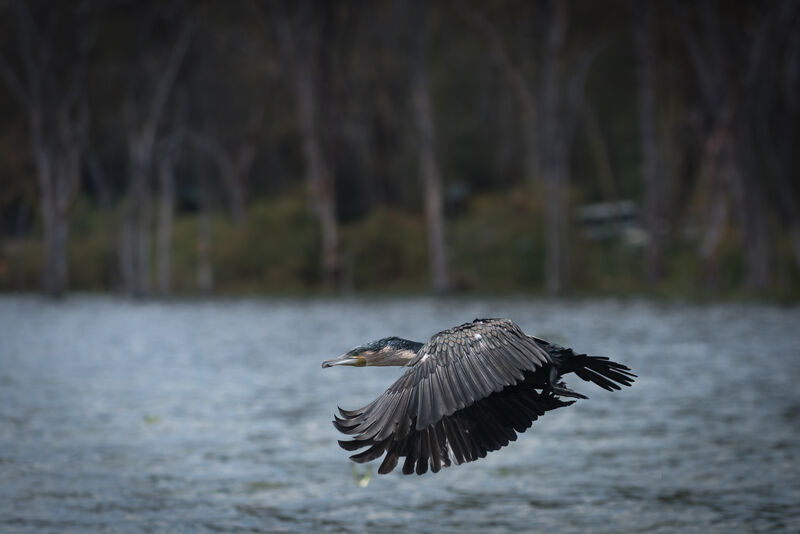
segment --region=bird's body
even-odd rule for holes
[[[335,428],[355,439],[338,443],[346,450],[367,449],[350,457],[355,462],[367,462],[386,454],[378,472],[384,474],[394,470],[400,458],[405,458],[402,469],[403,474],[437,472],[443,467],[473,461],[516,440],[517,433],[523,432],[540,416],[551,410],[572,404],[561,397],[587,398],[567,388],[559,378],[569,372],[609,390],[631,385],[634,376],[629,368],[604,357],[588,356],[525,334],[509,319],[477,319],[471,322],[437,333],[425,344],[397,338],[386,338],[354,349],[338,358],[324,362],[323,367],[338,365],[403,365],[409,368],[387,391],[365,407],[351,411],[341,409],[334,421]]]

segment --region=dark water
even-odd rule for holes
[[[252,300],[158,303],[133,303],[107,298],[72,298],[56,304],[25,296],[0,298],[0,532],[610,532],[681,532],[800,531],[800,310],[757,305],[667,305],[609,300],[569,302],[514,300]],[[367,403],[399,375],[399,369],[320,368],[321,361],[365,341],[393,334],[423,341],[436,331],[478,316],[507,316],[517,321],[528,332],[627,363],[641,377],[633,388],[612,395],[573,378],[569,384],[593,398],[543,417],[514,444],[480,461],[425,476],[375,475],[366,488],[359,486],[329,420],[337,404],[350,409]]]

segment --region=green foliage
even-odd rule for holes
[[[318,225],[308,208],[305,196],[297,192],[274,199],[263,199],[251,206],[246,220],[240,227],[226,220],[217,219],[214,226],[213,261],[217,285],[224,291],[240,292],[247,291],[298,292],[316,288],[320,281],[320,239]]]
[[[494,291],[538,291],[542,285],[544,248],[542,236],[542,222],[541,205],[536,202],[537,196],[521,190],[515,190],[506,195],[480,195],[472,199],[468,213],[452,222],[449,231],[451,246],[452,267],[456,288],[463,290]]]
[[[352,276],[352,285],[357,290],[365,289],[370,290],[380,289],[393,291],[404,290],[422,291],[428,287],[427,243],[424,223],[419,215],[411,215],[384,207],[380,207],[371,212],[370,216],[356,224],[350,226],[343,231],[344,249],[344,269],[345,277]]]
[[[14,240],[6,240],[0,243],[0,290],[9,291],[38,290],[41,284],[43,257],[43,249],[40,241],[35,239],[16,239]]]
[[[305,294],[322,290],[319,226],[301,189],[276,197],[261,198],[250,205],[246,220],[236,225],[224,213],[212,213],[211,251],[215,292],[223,294]],[[448,223],[446,230],[453,287],[456,292],[540,293],[543,285],[544,259],[543,207],[538,192],[519,188],[507,193],[474,195]],[[726,230],[719,251],[715,276],[708,277],[697,260],[697,236],[671,242],[666,251],[666,278],[656,287],[648,287],[642,275],[643,249],[618,239],[589,240],[578,226],[569,229],[571,267],[569,283],[572,294],[622,295],[646,292],[663,298],[678,295],[694,298],[756,296],[741,291],[746,273],[738,231],[732,226]],[[367,216],[340,228],[343,285],[359,292],[426,292],[430,286],[426,227],[423,215],[376,205]],[[69,253],[70,287],[78,291],[114,289],[118,276],[117,239],[119,231],[120,211],[102,212],[81,198],[72,221]],[[0,291],[37,291],[41,282],[42,250],[39,230],[33,236],[0,242]],[[177,294],[190,294],[197,291],[198,213],[179,214],[174,221],[172,245],[172,290]],[[774,283],[765,295],[787,303],[799,298],[800,272],[793,259],[788,234],[776,243]]]
[[[576,230],[574,237],[575,241],[573,245],[572,282],[574,287],[581,291],[586,291],[604,294],[630,294],[642,289],[641,269],[643,252],[640,248],[629,245],[618,239],[595,241],[585,239],[580,232]]]
[[[70,287],[83,288],[109,287],[118,266],[118,260],[114,246],[117,242],[118,235],[115,229],[118,216],[117,212],[109,213],[104,213],[90,207],[90,203],[84,198],[80,198],[74,210],[75,215],[70,219],[70,238],[68,251],[70,268],[69,273]]]

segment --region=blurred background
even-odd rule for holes
[[[765,2],[542,2],[410,1],[274,2],[21,1],[0,1],[0,289],[7,291],[112,291],[136,296],[197,293],[331,294],[357,292],[444,292],[581,294],[750,295],[797,299],[800,276],[800,184],[797,159],[800,82],[800,4],[792,0]]]
[[[213,0],[0,0],[0,532],[69,532],[578,532],[800,532],[800,305],[800,135],[800,1],[631,1]],[[476,317],[509,317],[529,334],[629,365],[639,377],[633,387],[611,394],[571,377],[568,384],[591,398],[542,418],[514,444],[479,461],[425,476],[375,475],[373,465],[352,466],[330,421],[337,405],[352,410],[369,403],[400,375],[400,368],[320,368],[321,362],[371,340],[394,335],[419,341]]]

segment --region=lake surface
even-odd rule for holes
[[[800,309],[748,304],[703,305],[609,300],[566,301],[489,299],[212,300],[138,303],[103,297],[71,297],[57,304],[34,297],[0,296],[0,532],[447,532],[799,532],[800,520]],[[396,368],[320,368],[320,362],[361,343],[392,334],[423,341],[439,330],[483,316],[511,317],[528,333],[628,364],[640,377],[632,388],[611,394],[569,375],[567,384],[592,397],[544,416],[514,443],[480,461],[420,476],[374,475],[365,488],[357,482],[371,466],[359,466],[356,477],[330,421],[337,405],[351,409],[362,406],[384,390],[402,371]]]

